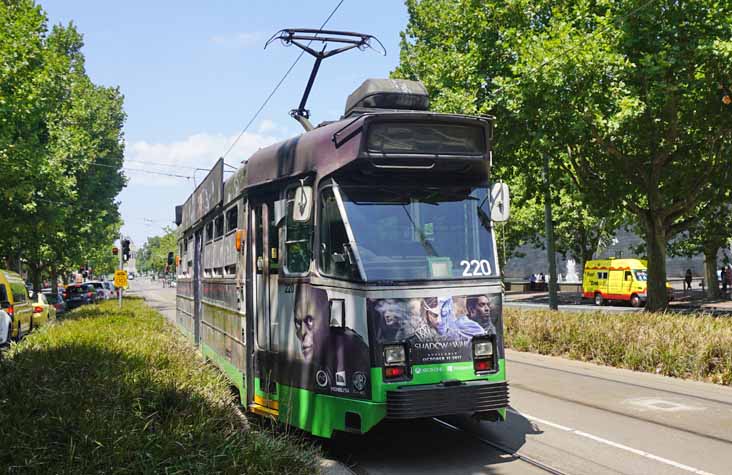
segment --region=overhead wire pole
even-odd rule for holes
[[[554,230],[551,200],[551,187],[549,161],[549,156],[545,151],[543,154],[543,179],[544,191],[545,213],[545,228],[547,255],[549,270],[548,284],[549,306],[551,310],[558,310],[558,295],[557,291],[558,283],[557,275]]]

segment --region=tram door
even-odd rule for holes
[[[278,231],[274,223],[274,201],[252,205],[254,238],[250,241],[254,246],[254,251],[250,254],[254,260],[253,265],[254,300],[253,305],[255,328],[255,342],[254,375],[259,380],[254,382],[253,400],[257,405],[264,406],[269,413],[278,414],[278,398],[276,381],[277,341],[276,302],[279,255]]]

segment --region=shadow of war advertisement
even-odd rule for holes
[[[464,296],[411,298],[407,299],[367,299],[367,311],[369,322],[373,325],[377,359],[380,359],[381,349],[385,344],[405,342],[409,344],[410,364],[432,364],[468,361],[472,359],[471,341],[473,337],[495,335],[499,353],[497,357],[502,358],[502,306],[500,294],[490,295],[481,294]]]

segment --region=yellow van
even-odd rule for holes
[[[32,330],[32,317],[34,309],[33,303],[29,297],[28,292],[22,279],[19,274],[12,272],[0,269],[0,306],[11,318],[9,336],[17,341]]]
[[[583,297],[593,299],[595,304],[599,306],[611,301],[627,301],[634,307],[639,307],[644,304],[647,298],[647,261],[633,258],[625,259],[610,258],[603,260],[590,260],[585,263],[583,278]],[[670,300],[673,296],[671,285],[667,283],[667,289]]]

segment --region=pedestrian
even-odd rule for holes
[[[726,282],[725,289],[725,293],[731,286],[732,288],[732,266],[728,265],[727,265],[726,269],[725,284]]]
[[[685,275],[685,280],[684,291],[688,290],[691,291],[692,287],[692,273],[691,269],[687,269]]]

